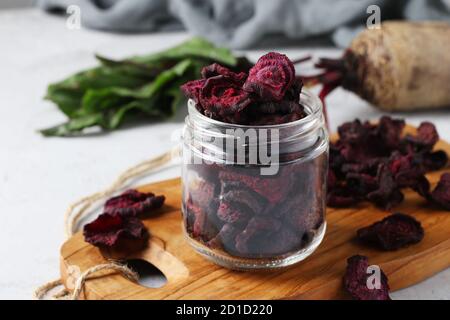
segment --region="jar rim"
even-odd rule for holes
[[[306,89],[302,89],[300,96],[300,102],[302,102],[302,96],[312,100],[313,104],[308,104],[308,107],[310,107],[312,112],[309,113],[304,117],[295,121],[273,125],[248,125],[234,124],[220,121],[206,116],[199,112],[195,106],[196,104],[193,99],[188,99],[188,109],[189,115],[195,116],[205,121],[218,126],[225,126],[229,128],[256,129],[282,129],[296,126],[308,123],[315,120],[322,115],[323,106],[322,102],[317,95],[313,94],[310,90]]]

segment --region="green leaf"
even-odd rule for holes
[[[78,73],[60,82],[50,85],[47,92],[46,99],[50,100],[57,104],[61,110],[70,118],[77,116],[77,112],[82,106],[82,100],[85,93],[90,90],[114,87],[133,88],[140,87],[152,79],[146,78],[141,74],[136,73],[128,67],[121,66],[119,67],[99,67]]]
[[[39,131],[45,136],[67,136],[80,131],[86,128],[101,124],[103,120],[103,114],[92,114],[86,116],[77,118],[69,121],[65,123],[46,129]]]
[[[200,58],[231,66],[235,66],[237,64],[237,60],[231,52],[231,51],[225,48],[219,48],[215,46],[210,42],[200,37],[195,37],[185,42],[184,42],[177,46],[158,53],[145,56],[131,58],[131,60],[139,63],[152,64],[158,61],[166,59],[179,60],[189,58]]]
[[[160,110],[154,107],[150,108],[145,104],[150,105],[155,103],[153,102],[141,100],[139,101],[133,101],[128,104],[124,105],[115,111],[110,113],[105,122],[105,126],[109,129],[114,130],[112,129],[117,129],[121,125],[122,125],[128,115],[132,112],[135,118],[140,117],[159,118],[164,116],[160,111]],[[148,109],[145,113],[141,110]]]
[[[187,59],[180,62],[170,69],[159,74],[154,80],[154,81],[139,88],[131,89],[120,87],[112,87],[94,90],[88,90],[82,100],[83,112],[86,114],[104,111],[104,110],[127,104],[133,100],[131,99],[150,99],[155,97],[156,93],[161,90],[170,82],[178,77],[182,76],[192,65],[192,60]]]

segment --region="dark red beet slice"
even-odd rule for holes
[[[225,250],[229,253],[236,253],[235,242],[236,236],[243,231],[235,225],[230,223],[224,225],[216,236],[207,243],[208,246],[212,248],[221,248]]]
[[[200,93],[206,82],[206,79],[198,79],[200,80],[196,80],[190,81],[181,86],[181,89],[185,95],[187,97],[194,100],[197,105],[198,106],[199,106],[200,100]],[[201,111],[203,110],[198,110]]]
[[[270,203],[276,203],[285,198],[292,185],[292,176],[290,170],[284,170],[276,176],[249,176],[237,171],[229,170],[220,171],[219,178],[223,181],[239,182],[268,200]]]
[[[431,194],[431,199],[437,204],[441,206],[446,210],[450,210],[450,173],[444,173],[441,177],[436,187]]]
[[[105,213],[114,214],[119,214],[123,216],[127,215],[136,217],[137,216],[151,213],[155,210],[160,208],[164,204],[165,198],[164,196],[156,196],[152,193],[143,193],[136,190],[131,189],[126,191],[122,194],[118,196],[111,198],[106,201],[104,208]]]
[[[213,211],[208,210],[211,207],[203,208],[198,206],[192,203],[193,202],[188,200],[186,208],[188,216],[192,217],[192,226],[188,226],[188,229],[192,231],[192,236],[203,241],[208,241],[216,236],[221,225],[217,223],[217,220],[212,217]]]
[[[283,255],[293,251],[301,249],[303,244],[303,239],[302,235],[294,231],[288,226],[282,226],[279,231],[278,231],[271,236],[266,238],[261,239],[261,243],[260,245],[264,254],[268,256],[272,256]]]
[[[148,233],[147,230],[141,221],[137,218],[129,216],[112,215],[105,213],[100,215],[97,219],[90,223],[85,225],[83,233],[85,238],[85,241],[95,246],[101,247],[116,248],[131,240],[136,241],[136,245],[140,247],[145,243],[148,237]]]
[[[201,72],[202,77],[205,79],[211,78],[212,77],[219,76],[219,75],[228,77],[239,83],[243,85],[247,77],[247,74],[243,72],[237,73],[234,72],[227,68],[216,63],[210,65],[203,68]]]
[[[384,250],[396,250],[412,244],[420,242],[424,236],[424,231],[421,225],[417,220],[410,216],[402,213],[395,213],[372,225],[358,230],[357,233],[357,237],[360,242],[380,248]]]
[[[234,205],[230,202],[222,200],[220,204],[217,213],[218,217],[223,221],[227,223],[235,224],[241,224],[246,223],[250,219],[251,215],[248,211],[248,209],[243,207],[239,207]]]
[[[254,256],[254,257],[263,255],[266,253],[266,249],[261,245],[261,239],[266,239],[279,230],[281,226],[280,220],[269,217],[263,216],[256,216],[250,220],[247,226],[242,233],[238,234],[236,238],[236,248],[238,252],[244,255],[249,256]]]
[[[256,94],[262,101],[281,101],[285,95],[286,91],[290,88],[295,78],[295,69],[293,64],[285,55],[273,52],[270,52],[259,59],[253,68],[250,69],[248,77],[244,85],[244,89],[249,92]]]
[[[222,75],[218,75],[207,79],[200,93],[200,103],[204,109],[218,115],[227,115],[237,113],[241,111],[252,103],[248,93],[243,90],[239,81],[233,79]]]
[[[420,124],[417,130],[417,135],[413,136],[409,135],[405,138],[406,142],[410,143],[420,150],[424,150],[431,151],[436,143],[438,142],[439,138],[438,133],[433,123],[428,122],[424,122]]]
[[[356,300],[390,300],[388,280],[384,272],[380,269],[379,289],[375,286],[369,288],[368,280],[369,276],[372,276],[368,271],[369,266],[367,257],[359,255],[351,256],[347,261],[347,268],[344,277],[344,286],[347,292]]]

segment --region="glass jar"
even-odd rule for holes
[[[264,269],[288,266],[304,259],[316,249],[324,237],[326,226],[325,218],[326,202],[326,181],[328,166],[328,148],[329,142],[320,100],[314,95],[306,91],[301,94],[300,103],[304,106],[307,116],[300,120],[283,124],[257,127],[225,123],[211,119],[198,112],[192,99],[188,103],[188,114],[183,132],[182,199],[183,224],[186,237],[195,250],[219,265],[233,269]]]

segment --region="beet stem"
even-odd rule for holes
[[[309,55],[307,56],[293,60],[292,61],[292,62],[294,65],[302,63],[308,61],[312,59],[312,57],[313,56]]]
[[[337,59],[321,58],[315,65],[316,68],[325,70],[321,73],[310,76],[297,76],[297,78],[302,80],[305,86],[309,87],[321,84],[323,86],[319,94],[319,98],[320,98],[323,104],[323,111],[326,123],[327,128],[330,129],[327,108],[325,100],[328,95],[338,87],[341,86],[346,76],[347,72],[344,59]],[[295,63],[299,63],[310,60],[306,57],[302,59],[298,59]]]

